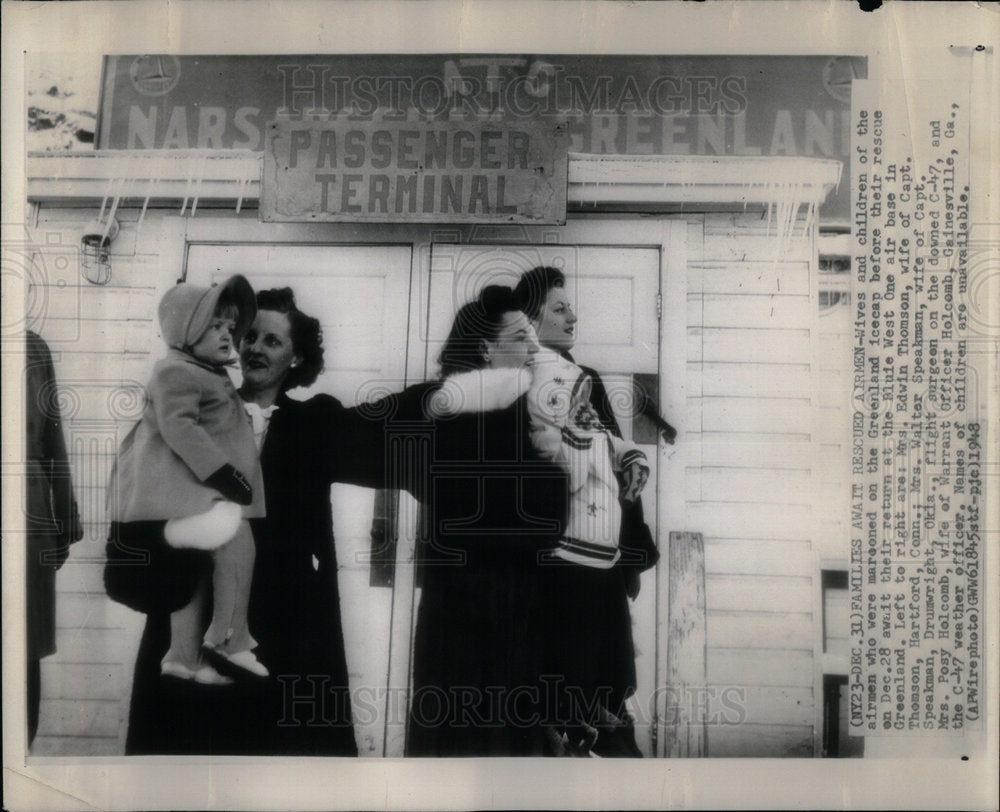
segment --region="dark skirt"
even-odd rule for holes
[[[267,680],[247,678],[226,686],[207,686],[160,675],[160,662],[169,645],[169,613],[148,615],[136,662],[125,752],[129,755],[163,755],[168,754],[357,756],[357,747],[351,722],[348,693],[342,669],[315,656],[307,663],[308,652],[300,652],[297,663],[277,659],[262,647],[256,652],[272,673]]]
[[[625,700],[635,692],[636,674],[632,627],[623,571],[617,568],[603,570],[555,560],[546,570],[548,604],[544,613],[548,642],[545,655],[543,680],[547,683],[547,720],[560,724],[596,724],[599,705],[619,718],[626,718]]]
[[[540,689],[537,670],[540,656],[538,573],[530,566],[496,557],[455,566],[427,566],[424,577],[414,645],[414,689],[411,702],[407,756],[544,756],[547,747],[539,715]]]
[[[329,641],[316,636],[302,637],[303,624],[286,627],[280,644],[267,634],[273,627],[257,630],[261,644],[256,653],[272,674],[268,679],[245,678],[225,686],[208,686],[160,675],[160,662],[170,644],[170,617],[169,613],[148,614],[136,661],[125,750],[127,755],[273,755],[356,756],[358,752],[351,719],[346,666]]]
[[[127,755],[234,755],[255,753],[261,741],[261,709],[266,701],[266,683],[245,681],[228,686],[207,686],[160,675],[160,662],[170,644],[169,613],[148,615],[136,662],[125,751]]]

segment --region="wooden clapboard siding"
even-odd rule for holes
[[[77,554],[77,550],[73,549],[71,558],[57,574],[60,593],[103,593],[103,565],[104,557],[102,548],[100,557],[88,558]],[[102,522],[98,527],[103,530],[107,526]]]
[[[769,724],[741,724],[739,725],[717,725],[709,727],[707,734],[707,745],[710,756],[727,758],[734,757],[806,757],[814,755],[813,724],[793,725]]]
[[[97,629],[75,625],[70,627],[58,628],[56,636],[57,652],[45,661],[46,663],[84,665],[103,667],[121,665],[126,661],[127,653],[124,649],[124,634],[111,633],[106,629]]]
[[[808,468],[792,466],[777,468],[760,466],[754,467],[703,466],[688,469],[686,483],[689,497],[692,501],[708,499],[714,494],[730,491],[734,496],[734,501],[756,503],[782,501],[795,504],[806,504],[810,498],[811,493]]]
[[[110,701],[120,699],[124,680],[121,669],[110,665],[103,668],[95,668],[84,664],[62,663],[46,659],[42,664],[42,698],[47,699],[55,699],[71,701],[92,700]]]
[[[709,647],[730,648],[759,648],[763,649],[813,651],[814,646],[812,620],[812,613],[787,611],[783,609],[782,603],[778,602],[772,610],[765,611],[741,609],[735,610],[707,610],[706,616],[708,643]]]
[[[688,280],[689,290],[700,291],[701,295],[718,294],[731,296],[736,294],[759,295],[784,294],[794,296],[805,296],[809,295],[808,262],[786,263],[794,269],[793,274],[785,273],[785,268],[778,268],[769,260],[742,260],[737,268],[731,261],[701,260],[689,268]]]
[[[828,565],[839,564],[846,568],[848,559],[846,523],[849,515],[851,481],[849,464],[850,456],[851,417],[853,412],[850,342],[852,311],[849,305],[840,304],[820,312],[816,328],[819,347],[817,362],[818,399],[817,439],[820,444],[820,458],[827,463],[816,471],[824,493],[828,494],[832,504],[825,520],[817,523],[817,555]]]
[[[711,756],[812,755],[815,735],[816,591],[814,524],[825,511],[817,508],[816,328],[813,242],[800,220],[793,236],[780,240],[761,214],[708,215],[688,223],[687,312],[687,444],[692,446],[684,481],[687,526],[704,534],[706,592],[708,724],[707,753]],[[734,690],[742,715],[731,719]],[[830,407],[836,406],[837,390],[831,386]]]
[[[119,737],[121,722],[120,701],[118,697],[110,699],[47,699],[40,715],[39,732],[46,730],[57,730],[61,736],[101,739],[110,739]]]
[[[747,716],[732,725],[727,717],[706,729],[708,755],[810,755],[814,740],[818,573],[814,566],[817,538],[843,538],[835,500],[820,497],[840,485],[836,456],[841,455],[848,375],[840,374],[840,362],[817,352],[843,343],[843,318],[816,321],[811,236],[777,240],[764,215],[738,213],[687,217],[686,289],[664,316],[684,320],[685,384],[683,399],[684,515],[660,516],[660,528],[696,531],[703,535],[705,570],[705,684],[712,692],[710,710],[728,711],[726,688],[739,687]],[[33,297],[41,303],[32,326],[51,344],[60,381],[70,381],[73,410],[66,423],[86,533],[58,577],[61,607],[58,649],[43,675],[43,720],[35,753],[119,753],[140,617],[105,600],[100,581],[104,532],[104,486],[119,439],[138,414],[140,401],[134,396],[160,352],[154,305],[180,273],[182,239],[163,215],[151,211],[139,230],[136,211],[119,212],[123,230],[114,246],[112,282],[100,289],[81,283],[75,261],[68,266],[48,262]],[[80,225],[94,213],[43,209],[39,224],[65,252],[76,248]],[[359,650],[373,628],[388,634],[388,602],[364,622],[344,622],[349,648]],[[349,560],[341,561],[343,594],[364,589],[363,572]],[[118,734],[108,733],[114,714],[117,691]],[[68,670],[63,677],[53,677],[56,664]],[[338,546],[339,559],[357,552]],[[352,683],[362,674],[352,663]]]
[[[706,607],[709,612],[743,611],[748,612],[771,612],[777,604],[783,607],[782,612],[791,611],[807,614],[811,611],[813,595],[811,578],[806,575],[768,575],[744,574],[736,575],[711,573],[706,576]]]
[[[727,686],[788,687],[811,688],[814,681],[814,659],[811,651],[790,649],[768,649],[750,646],[725,648],[711,646],[707,654],[707,681],[710,686]]]
[[[834,658],[840,658],[846,662],[849,652],[850,645],[849,632],[849,601],[847,589],[824,589],[823,601],[824,623],[824,653]]]
[[[726,431],[729,427],[738,426],[761,432],[777,434],[802,434],[811,433],[813,415],[809,408],[810,402],[808,398],[797,397],[777,398],[723,396],[701,397],[701,403],[695,403],[696,397],[688,397],[688,408],[695,410],[701,415],[703,431]]]
[[[757,537],[772,540],[811,538],[811,532],[803,530],[803,521],[807,522],[812,512],[810,505],[783,504],[778,497],[771,503],[761,503],[730,501],[705,501],[688,503],[686,513],[690,525],[711,527],[713,531],[710,540],[717,537],[730,537],[743,533],[752,533]],[[723,495],[735,499],[739,494],[727,494]]]
[[[749,687],[736,684],[713,691],[706,698],[710,731],[734,725],[784,725],[811,726],[813,714],[813,692],[811,687],[779,686],[757,686]]]
[[[770,328],[807,329],[812,318],[808,308],[809,296],[772,294],[717,294],[689,292],[687,296],[688,323],[710,324],[716,327],[743,327],[748,324],[760,324]]]
[[[702,465],[711,468],[759,469],[764,454],[778,453],[786,467],[781,470],[798,470],[807,469],[816,460],[811,443],[803,442],[800,438],[808,437],[806,433],[793,434],[788,432],[764,434],[749,432],[727,432],[723,435],[719,433],[704,432],[698,435],[705,439],[700,450]],[[724,435],[727,442],[721,442]]]
[[[813,561],[810,541],[799,539],[763,539],[749,537],[745,538],[714,538],[705,541],[706,570],[712,573],[712,579],[725,579],[734,577],[755,579],[776,576],[797,578],[811,567]]]

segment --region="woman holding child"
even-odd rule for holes
[[[326,394],[303,401],[288,399],[287,390],[313,383],[323,366],[323,351],[320,324],[297,309],[291,289],[260,291],[255,319],[237,335],[243,380],[239,393],[241,416],[255,457],[259,453],[262,480],[257,478],[254,498],[266,504],[266,517],[250,519],[257,550],[248,607],[249,630],[258,644],[256,654],[270,678],[239,678],[209,685],[162,668],[171,641],[169,604],[150,608],[136,663],[126,748],[128,755],[177,753],[356,755],[341,623],[329,490],[333,481],[379,486],[372,455],[357,453],[357,415]],[[187,557],[164,577],[180,581],[207,562],[186,550]]]

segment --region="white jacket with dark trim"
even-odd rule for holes
[[[604,570],[613,567],[620,557],[618,546],[621,523],[620,487],[617,474],[636,462],[649,470],[645,455],[635,444],[624,441],[605,430],[589,405],[591,378],[574,363],[546,349],[537,354],[530,376],[524,369],[486,369],[452,375],[446,379],[428,405],[433,416],[504,409],[526,393],[532,442],[541,456],[561,464],[569,474],[570,502],[566,531],[553,555],[565,560]]]
[[[591,378],[575,363],[549,350],[542,349],[535,357],[532,383],[528,393],[528,409],[531,420],[531,438],[540,455],[562,464],[569,474],[570,486],[569,513],[565,535],[554,555],[566,560],[596,568],[612,568],[620,556],[618,546],[621,523],[620,487],[617,475],[635,462],[649,469],[645,455],[635,444],[623,440],[605,429],[590,405]]]

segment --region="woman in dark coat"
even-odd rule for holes
[[[392,413],[413,432],[424,411],[435,412],[435,392],[459,415],[425,423],[427,442],[424,458],[410,461],[408,488],[423,503],[427,543],[422,546],[422,593],[416,625],[407,756],[520,756],[547,754],[542,666],[546,641],[539,614],[546,601],[548,569],[541,558],[558,540],[565,516],[568,489],[564,473],[554,464],[540,459],[529,441],[526,401],[519,373],[537,350],[533,330],[516,305],[511,289],[492,286],[458,312],[441,356],[442,381],[411,387],[396,398]]]
[[[273,676],[267,680],[240,680],[229,686],[206,686],[160,676],[159,663],[169,641],[169,612],[149,611],[136,665],[126,747],[126,754],[200,753],[352,756],[358,754],[352,725],[347,668],[341,623],[329,485],[338,481],[375,487],[382,484],[379,450],[365,447],[383,436],[332,397],[320,394],[302,402],[289,399],[287,390],[313,383],[323,366],[320,324],[297,309],[290,289],[258,292],[258,316],[239,348],[244,381],[240,389],[260,447],[267,512],[266,518],[251,521],[257,549],[249,613],[250,628],[259,644],[256,654]]]

